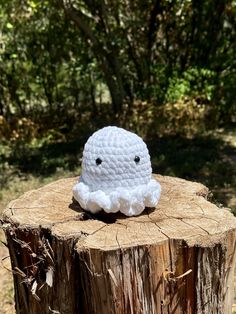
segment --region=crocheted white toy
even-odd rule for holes
[[[77,200],[82,208],[93,213],[97,213],[102,209],[108,213],[114,213],[119,211],[128,216],[138,215],[143,211],[145,207],[155,207],[160,197],[161,187],[157,180],[152,179],[152,171],[149,153],[146,145],[140,137],[135,134],[121,128],[109,126],[99,130],[90,137],[84,147],[82,162],[82,172],[78,183],[74,186],[73,191],[74,198]]]

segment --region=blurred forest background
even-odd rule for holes
[[[60,177],[78,175],[83,146],[89,135],[99,128],[110,124],[121,126],[136,132],[145,139],[150,150],[154,172],[199,181],[210,187],[217,202],[236,210],[236,98],[235,94],[236,72],[236,1],[194,0],[63,0],[0,0],[0,212],[9,200],[28,190]],[[11,283],[0,300],[11,308],[12,302]],[[8,308],[1,307],[0,313],[10,313]],[[9,282],[9,278],[1,276],[1,280]]]

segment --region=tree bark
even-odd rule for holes
[[[119,116],[122,112],[123,107],[123,103],[125,99],[128,95],[125,89],[124,78],[122,74],[122,67],[119,62],[117,54],[111,46],[109,41],[107,42],[101,42],[94,32],[90,26],[89,22],[95,24],[95,18],[90,18],[80,11],[80,10],[73,7],[71,3],[67,3],[62,0],[57,0],[56,3],[63,9],[65,13],[81,32],[84,37],[91,47],[95,57],[98,60],[111,96],[113,108],[114,113]],[[106,47],[109,43],[109,49]]]
[[[167,313],[222,313],[227,314],[232,312],[233,290],[233,276],[235,261],[236,229],[236,219],[227,209],[219,208],[207,200],[208,189],[200,184],[176,178],[156,176],[162,186],[162,195],[157,208],[147,209],[138,217],[126,217],[120,214],[109,214],[101,213],[95,216],[85,213],[72,198],[72,186],[76,183],[76,178],[63,179],[27,193],[10,203],[4,212],[3,224],[9,248],[14,279],[16,312],[29,314],[48,313],[72,314],[111,313],[119,314],[140,313],[150,314]]]

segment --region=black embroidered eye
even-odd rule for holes
[[[137,165],[140,161],[140,157],[139,156],[135,156],[134,160]]]
[[[99,158],[97,158],[96,161],[96,165],[100,165],[102,162],[103,161]]]

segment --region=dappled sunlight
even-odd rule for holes
[[[149,148],[154,173],[183,178],[203,183],[210,189],[212,199],[217,205],[231,208],[236,216],[236,104],[235,91],[236,71],[235,56],[236,48],[235,33],[236,1],[224,1],[115,1],[19,1],[0,1],[0,192],[0,214],[8,202],[29,190],[34,189],[57,179],[79,175],[84,143],[93,132],[105,126],[116,125],[136,133],[144,139]],[[11,314],[12,304],[11,283],[3,278],[0,284],[7,288],[0,295],[0,304],[3,308],[3,313]],[[0,247],[0,255],[7,250]],[[9,299],[9,308],[5,306]]]

